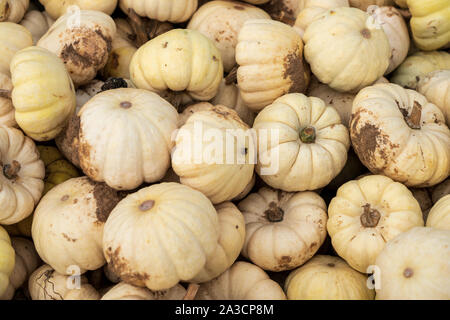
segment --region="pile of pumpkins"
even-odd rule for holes
[[[0,299],[62,300],[67,299],[95,300],[262,299],[450,299],[450,2],[446,0],[249,0],[238,1],[162,0],[0,0]],[[210,161],[201,156],[226,142],[226,130],[234,130],[236,144],[219,156],[233,161]],[[216,139],[198,134],[198,126],[219,133]],[[267,135],[276,131],[276,139]]]

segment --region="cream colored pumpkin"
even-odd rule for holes
[[[201,285],[196,296],[195,300],[286,300],[286,297],[281,287],[275,281],[271,280],[267,274],[259,267],[247,262],[239,261],[231,266],[228,270],[217,278],[205,283]]]
[[[17,23],[21,21],[23,17],[29,6],[29,0],[0,0],[0,22],[7,21]]]
[[[391,6],[394,4],[393,0],[349,0],[350,6],[353,7],[366,11],[370,6],[375,5],[381,7],[387,6]]]
[[[117,5],[118,0],[63,0],[65,1],[57,0],[38,0],[45,8],[48,13],[53,19],[57,19],[62,15],[66,14],[67,10],[71,8],[71,6],[76,6],[82,10],[94,10],[103,12],[108,15],[112,14]]]
[[[94,78],[99,70],[106,65],[111,48],[111,44],[116,32],[116,27],[112,18],[104,13],[99,11],[81,10],[77,16],[77,20],[73,21],[73,13],[68,13],[60,17],[40,39],[36,45],[45,48],[57,55],[64,63],[73,81],[76,86],[85,84]]]
[[[421,228],[414,228],[397,236],[397,237],[388,242],[386,246],[376,259],[376,264],[379,269],[379,283],[375,276],[376,294],[376,300],[450,300],[450,231],[423,227]]]
[[[16,237],[11,239],[11,244],[14,249],[15,253],[15,262],[14,269],[10,277],[10,281],[7,291],[1,296],[0,294],[0,300],[12,300],[13,297],[16,290],[22,286],[28,279],[34,270],[38,267],[40,263],[40,259],[34,247],[33,243],[29,240],[25,238]]]
[[[305,57],[309,64],[314,75],[322,82],[339,91],[357,91],[364,87],[373,83],[383,75],[389,66],[389,60],[391,53],[389,42],[387,37],[381,26],[366,13],[358,9],[341,7],[329,10],[313,21],[307,28],[303,37],[305,44]]]
[[[450,194],[443,197],[437,202],[434,205],[430,210],[426,224],[427,227],[432,227],[437,229],[448,230],[450,231]]]
[[[419,51],[409,56],[398,68],[392,75],[390,80],[392,82],[411,89],[416,89],[417,84],[420,79],[433,71],[450,69],[450,53],[442,51],[423,52]]]
[[[439,108],[427,101],[425,97],[415,91],[403,88],[395,84],[378,84],[361,90],[355,98],[352,111],[351,132],[352,144],[362,163],[375,174],[383,174],[408,186],[417,187],[426,187],[435,185],[447,178],[450,172],[450,130],[445,124],[445,119]]]
[[[274,19],[292,26],[295,22],[295,20],[300,11],[306,6],[305,0],[270,0],[261,7]]]
[[[341,123],[339,115],[335,109],[326,105],[320,98],[308,97],[302,94],[288,94],[278,99],[271,105],[262,110],[255,119],[253,128],[258,139],[258,161],[256,170],[264,182],[274,188],[286,191],[297,191],[314,190],[326,186],[341,171],[345,164],[350,143],[348,131]]]
[[[339,188],[336,195],[329,203],[327,229],[332,241],[333,248],[351,267],[363,273],[369,272],[368,267],[374,264],[376,258],[387,242],[399,234],[417,226],[423,226],[424,222],[419,204],[410,191],[403,185],[387,177],[379,175],[369,175],[357,180],[353,180],[346,183]]]
[[[18,222],[29,216],[33,211],[41,196],[44,186],[45,169],[44,164],[39,158],[39,153],[33,141],[29,138],[24,136],[22,132],[14,128],[0,127],[0,165],[2,168],[0,175],[0,224],[10,225]]]
[[[325,240],[327,216],[325,202],[320,196],[313,192],[289,193],[262,187],[258,192],[251,194],[239,203],[239,208],[243,213],[245,220],[246,236],[242,254],[264,270],[277,271],[291,270],[303,264],[313,256]]]
[[[10,64],[13,57],[16,53],[22,49],[32,46],[33,42],[31,33],[24,27],[18,24],[10,22],[0,22],[0,53],[1,51],[0,60],[0,73],[6,76],[10,76]]]
[[[0,73],[0,90],[4,90],[5,96],[0,95],[0,124],[9,127],[17,127],[17,124],[15,120],[15,110],[11,100],[9,96],[13,88],[11,80],[9,77],[2,73]]]
[[[200,272],[192,279],[188,282],[207,282],[217,277],[228,269],[237,259],[243,247],[245,238],[245,224],[244,217],[242,214],[234,204],[230,202],[225,202],[215,206],[218,215],[220,232],[219,241],[218,245],[215,251],[208,259],[202,271]]]
[[[439,107],[445,116],[447,125],[450,126],[450,68],[447,70],[438,70],[419,77],[420,78],[417,84],[417,91],[425,96],[427,100]]]
[[[433,203],[435,203],[440,199],[446,195],[450,194],[450,178],[447,178],[446,180],[432,188],[432,199]]]
[[[37,47],[30,47],[20,51],[16,54],[11,62],[11,70],[13,87],[12,94],[12,101],[15,108],[15,118],[18,124],[25,133],[36,141],[47,141],[53,139],[60,133],[75,110],[75,92],[73,84],[67,71],[63,63],[56,55],[45,49]]]
[[[215,96],[223,76],[223,66],[220,51],[215,47],[214,43],[198,31],[186,29],[176,29],[165,33],[151,40],[141,47],[134,55],[130,64],[130,76],[134,84],[139,88],[161,93],[168,89],[175,91],[186,91],[196,100],[209,100]]]
[[[374,290],[370,290],[367,285],[367,277],[353,269],[343,260],[337,257],[322,255],[317,255],[299,268],[291,272],[287,278],[284,287],[288,300],[373,300],[375,296]]]
[[[119,0],[119,7],[126,13],[132,8],[138,15],[161,21],[167,21],[175,23],[180,23],[188,20],[197,9],[198,4],[198,0]]]
[[[236,65],[235,54],[235,48],[238,42],[238,34],[245,21],[252,19],[270,19],[270,16],[263,10],[254,6],[234,1],[211,1],[200,7],[191,18],[187,27],[189,29],[197,30],[213,41],[215,45],[219,50],[221,54],[225,71],[228,72]]]
[[[99,300],[100,296],[93,286],[89,284],[87,278],[84,276],[80,276],[75,274],[70,276],[60,274],[54,270],[48,265],[43,265],[32,273],[28,281],[28,288],[32,300]]]
[[[187,120],[185,124],[178,131],[175,138],[175,148],[172,154],[172,167],[175,173],[179,176],[182,183],[202,192],[215,204],[231,200],[244,190],[253,177],[254,167],[254,159],[256,151],[254,140],[248,126],[240,119],[235,111],[220,105],[216,106],[208,105],[206,110],[195,111]]]
[[[403,62],[407,56],[410,44],[409,34],[407,26],[402,16],[398,10],[391,6],[382,6],[384,7],[370,6],[367,10],[370,16],[379,23],[386,34],[390,45],[391,51],[389,66],[384,74],[389,74]]]
[[[303,43],[299,34],[291,27],[280,22],[266,19],[252,19],[245,22],[239,33],[236,49],[236,60],[239,65],[237,72],[237,80],[242,99],[247,106],[254,111],[259,111],[284,94],[296,92],[305,92],[309,82],[309,69],[303,59]]]
[[[26,28],[31,32],[33,40],[33,44],[36,44],[41,37],[47,32],[49,28],[53,25],[54,21],[45,11],[43,12],[37,10],[33,10],[27,12],[20,24]]]
[[[170,165],[170,153],[173,143],[170,136],[177,127],[177,112],[170,104],[156,94],[142,89],[120,88],[102,92],[96,95],[86,103],[78,113],[80,119],[79,130],[79,160],[84,173],[94,181],[103,182],[116,189],[134,189],[144,182],[155,182],[162,178]],[[98,124],[98,119],[105,119],[102,126]]]
[[[10,276],[14,270],[15,262],[15,252],[11,244],[10,238],[8,234],[3,227],[0,226],[0,298],[6,292],[9,286]]]
[[[131,194],[119,203],[112,211],[105,225],[103,239],[103,248],[105,257],[113,272],[126,282],[137,286],[146,287],[152,290],[163,290],[171,288],[181,280],[189,280],[196,276],[204,267],[208,258],[214,253],[218,245],[220,228],[217,213],[210,201],[203,194],[188,187],[177,183],[161,183],[144,188],[135,193]]]
[[[186,293],[186,289],[185,289],[179,284],[169,289],[162,291],[158,291],[154,292],[149,290],[146,288],[137,287],[123,282],[119,283],[107,291],[100,300],[182,300]]]

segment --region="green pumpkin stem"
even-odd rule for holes
[[[316,138],[316,133],[315,128],[311,126],[307,126],[300,131],[300,138],[303,143],[314,143]]]

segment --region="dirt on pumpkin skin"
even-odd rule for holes
[[[126,192],[115,190],[111,188],[104,183],[94,182],[90,180],[88,181],[94,186],[93,193],[94,198],[96,202],[96,214],[97,218],[100,223],[105,223],[111,212],[114,208],[128,193]]]
[[[145,282],[151,277],[146,273],[140,273],[132,271],[129,266],[129,262],[125,258],[120,255],[121,247],[119,246],[113,251],[111,247],[108,247],[105,254],[109,265],[113,273],[119,276],[121,280],[132,284],[138,286],[145,286]]]
[[[56,137],[55,141],[58,148],[70,162],[79,168],[80,164],[78,151],[79,139],[80,119],[75,113],[69,120],[66,128],[62,132],[61,134]]]
[[[307,90],[309,82],[309,67],[305,64],[300,49],[296,52],[290,53],[285,57],[283,66],[285,71],[284,70],[283,78],[285,79],[289,78],[291,81],[291,85],[287,93],[303,93]]]

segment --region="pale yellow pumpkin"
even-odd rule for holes
[[[9,127],[16,127],[17,125],[15,118],[15,112],[14,107],[10,98],[10,93],[13,88],[11,80],[6,74],[0,73],[0,90],[2,90],[0,97],[0,124]]]
[[[391,6],[394,4],[393,0],[349,0],[350,6],[353,7],[366,11],[369,7],[373,5],[381,7],[387,6]]]
[[[22,49],[26,48],[33,45],[32,34],[24,27],[18,24],[10,22],[0,22],[0,49],[1,53],[0,58],[0,74],[4,74],[6,76],[10,76],[10,64],[13,57],[16,53]]]
[[[327,229],[332,241],[333,249],[353,268],[364,273],[369,272],[368,267],[374,264],[376,258],[387,242],[399,234],[417,226],[423,226],[424,222],[419,204],[410,191],[403,185],[387,177],[379,175],[369,175],[357,180],[353,180],[346,183],[339,188],[336,195],[329,203]]]
[[[111,213],[105,225],[103,239],[103,248],[105,257],[113,272],[126,282],[137,286],[146,287],[152,290],[163,290],[171,288],[181,280],[185,281],[193,278],[204,268],[208,257],[214,253],[218,245],[220,227],[217,213],[210,201],[203,194],[188,187],[177,183],[161,183],[144,188],[135,193],[131,194],[117,204]]]
[[[119,0],[119,7],[126,13],[132,8],[138,15],[161,21],[167,21],[175,23],[180,23],[188,20],[196,10],[198,5],[198,0]]]
[[[61,16],[64,15],[71,6],[75,6],[82,10],[94,10],[103,12],[109,15],[111,15],[116,7],[118,0],[63,0],[65,1],[57,0],[38,0],[45,8],[48,13],[53,19],[57,19]]]
[[[138,287],[132,285],[124,282],[119,283],[110,289],[102,296],[101,300],[182,300],[186,293],[186,289],[185,289],[179,284],[169,289],[162,291],[151,291],[146,288]]]
[[[450,129],[446,126],[444,117],[440,109],[433,104],[428,102],[426,98],[415,91],[403,88],[395,84],[379,84],[362,89],[355,98],[353,103],[351,127],[350,126],[352,144],[362,163],[375,174],[383,174],[410,187],[426,187],[435,185],[447,178],[450,172]]]
[[[239,208],[243,213],[245,220],[246,236],[242,254],[264,270],[277,271],[291,270],[303,264],[313,256],[325,240],[327,216],[325,202],[320,196],[313,192],[307,192],[289,193],[262,187],[258,192],[251,194],[239,203]]]
[[[433,206],[430,211],[426,222],[426,226],[429,227],[445,230],[450,230],[450,194],[443,197],[437,202]]]
[[[75,110],[75,92],[73,84],[63,62],[54,54],[45,49],[37,47],[30,47],[20,51],[16,54],[11,62],[11,70],[13,87],[12,96],[12,101],[15,108],[15,118],[17,123],[26,134],[35,140],[40,141],[45,141],[53,139],[60,133]]]
[[[450,300],[450,230],[439,230],[432,228],[417,227],[410,230],[399,235],[387,243],[385,247],[378,256],[375,263],[378,268],[378,273],[379,277],[375,276],[376,299],[379,300]]]
[[[0,226],[0,297],[7,291],[9,284],[10,275],[11,275],[14,269],[15,263],[15,252],[11,244],[11,241],[9,236],[5,229]]]
[[[0,0],[0,22],[7,21],[17,23],[21,21],[23,17],[29,6],[30,2],[29,0]]]
[[[37,10],[33,10],[27,12],[20,24],[26,28],[31,32],[33,40],[33,44],[36,44],[41,37],[47,32],[49,28],[53,25],[54,21],[45,11],[43,12]]]
[[[322,255],[317,255],[299,268],[291,272],[287,278],[284,287],[288,300],[373,300],[375,296],[374,290],[370,290],[367,285],[367,277],[353,269],[343,260],[337,257]]]

